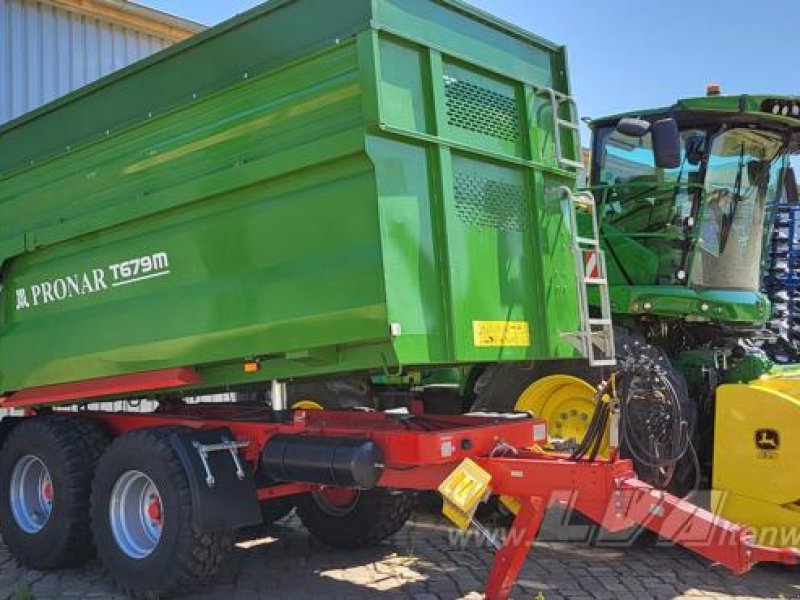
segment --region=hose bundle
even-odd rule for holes
[[[581,443],[569,457],[574,460],[595,460],[600,449],[611,414],[611,402],[618,402],[620,435],[619,443],[621,454],[633,458],[639,476],[657,487],[667,487],[671,481],[678,463],[688,452],[693,451],[690,426],[683,412],[680,397],[664,365],[664,359],[644,352],[632,353],[618,361],[618,369],[599,386],[595,397],[597,406],[585,436]]]
[[[586,433],[583,439],[575,450],[570,455],[570,460],[583,460],[588,454],[589,460],[595,460],[602,444],[605,433],[610,417],[610,408],[609,404],[606,400],[607,396],[607,390],[614,387],[616,372],[608,380],[603,382],[599,387],[595,395],[595,401],[596,407]]]

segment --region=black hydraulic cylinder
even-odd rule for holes
[[[271,438],[262,452],[261,463],[266,475],[276,481],[314,483],[324,485],[369,489],[375,487],[383,471],[382,451],[371,439],[339,437],[307,436],[280,434]]]

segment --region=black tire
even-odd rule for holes
[[[76,415],[48,415],[28,418],[19,423],[7,437],[0,453],[0,521],[3,526],[3,537],[11,555],[26,567],[39,570],[51,570],[79,566],[94,556],[94,549],[89,522],[89,501],[92,479],[97,461],[108,443],[108,437],[97,423]],[[52,482],[53,499],[50,515],[42,529],[34,533],[28,533],[20,526],[12,511],[10,486],[15,465],[27,454],[38,458],[48,471]]]
[[[309,400],[317,403],[327,410],[345,410],[365,407],[373,409],[374,405],[368,380],[353,378],[329,379],[302,381],[298,381],[287,384],[287,397],[289,408],[298,401]]]
[[[357,408],[374,408],[374,401],[372,397],[369,381],[365,379],[351,378],[329,378],[287,382],[287,403],[290,408],[297,402],[310,400],[326,410],[345,410]],[[236,393],[236,402],[251,405],[270,406],[270,393],[268,388],[241,391]]]
[[[237,541],[259,538],[267,536],[272,530],[271,526],[289,516],[293,511],[297,501],[296,496],[288,496],[260,502],[260,507],[262,518],[262,523],[258,525],[249,526],[238,530],[235,535]]]
[[[200,531],[193,526],[193,510],[189,482],[181,462],[169,441],[169,436],[179,428],[160,427],[139,430],[124,435],[115,440],[102,457],[97,467],[91,499],[91,518],[98,554],[108,573],[123,592],[134,597],[157,597],[187,594],[213,577],[231,548],[231,535],[227,533],[211,533]],[[122,475],[131,471],[137,471],[146,475],[157,487],[163,509],[163,529],[155,547],[149,555],[141,558],[132,558],[121,549],[115,538],[110,526],[109,505],[113,488]]]
[[[400,530],[411,516],[414,499],[414,493],[378,488],[360,491],[357,498],[348,511],[341,514],[333,514],[324,508],[316,493],[305,494],[297,500],[297,514],[309,533],[323,543],[334,548],[347,549],[355,549],[377,545]]]
[[[482,411],[507,412],[513,410],[516,401],[528,386],[539,379],[553,374],[564,374],[576,376],[593,385],[597,384],[608,374],[601,369],[590,367],[586,361],[574,360],[555,360],[530,364],[506,363],[494,365],[486,369],[476,382],[476,401],[471,410]],[[677,394],[683,416],[689,424],[692,436],[698,416],[697,407],[689,397],[687,384],[684,375],[673,366],[663,349],[649,344],[642,335],[622,327],[614,327],[615,347],[618,358],[634,355],[638,356],[645,355],[662,365],[671,384]],[[679,461],[674,474],[664,489],[683,497],[691,491],[697,478],[693,458],[688,454]],[[654,485],[662,487],[657,475],[651,467],[636,464],[637,474],[644,480]],[[623,447],[622,454],[627,452]]]
[[[260,507],[263,520],[263,524],[268,525],[276,522],[287,517],[294,510],[297,500],[297,496],[288,496],[260,502]]]

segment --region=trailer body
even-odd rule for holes
[[[550,106],[536,90],[568,91],[564,50],[456,2],[346,0],[334,11],[322,0],[270,2],[0,128],[0,261],[3,265],[3,321],[0,330],[0,390],[7,391],[184,366],[198,367],[205,387],[341,372],[395,370],[402,367],[577,356],[561,333],[579,330],[574,258],[557,188],[574,183],[574,173],[557,161]],[[570,135],[560,152],[575,159],[578,146]],[[244,374],[244,361],[256,361],[261,367]]]

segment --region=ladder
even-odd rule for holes
[[[599,228],[595,200],[592,194],[587,191],[574,192],[565,186],[558,189],[563,195],[562,206],[569,219],[577,278],[577,292],[581,325],[581,331],[562,334],[570,339],[588,360],[591,366],[612,366],[616,365],[614,345],[613,325],[610,305],[605,256],[600,246]],[[592,316],[589,303],[590,289],[596,289],[600,301],[599,315]],[[590,218],[592,231],[587,235],[578,228],[578,216],[581,212]]]
[[[572,168],[581,170],[585,167],[581,161],[566,157],[562,134],[572,135],[575,142],[573,148],[576,153],[580,154],[580,142],[579,138],[580,128],[577,118],[578,113],[577,106],[573,98],[547,87],[534,87],[534,97],[540,97],[546,100],[551,111],[554,144],[557,164],[563,168]],[[564,112],[568,112],[569,118],[562,118]],[[566,106],[567,111],[562,108]]]

